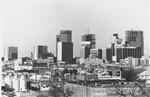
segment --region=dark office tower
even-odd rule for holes
[[[65,61],[67,63],[72,63],[73,57],[73,43],[69,42],[58,42],[58,46],[57,44],[58,48],[57,55],[58,53],[57,58],[57,60],[60,61]]]
[[[47,48],[48,50],[47,46],[41,45],[35,45],[33,49],[33,58],[36,59],[46,59],[42,57],[44,57],[44,54],[48,53],[47,52]]]
[[[90,49],[95,49],[96,45],[96,43],[95,34],[86,34],[82,36],[82,41],[90,42]]]
[[[90,53],[90,42],[81,42],[81,47],[80,54],[80,58],[81,58],[85,59],[89,57]]]
[[[144,43],[143,39],[144,41],[143,36],[143,31],[139,30],[130,30],[125,32],[126,36],[125,39],[125,43],[130,45],[134,47],[138,47],[139,48],[140,46],[141,50],[141,54],[143,57],[144,53]]]
[[[56,51],[57,61],[65,61],[67,63],[71,63],[71,61],[73,58],[73,50],[72,35],[72,31],[70,30],[61,30],[59,35],[56,36]]]
[[[18,47],[10,46],[9,47],[5,47],[5,52],[4,50],[5,54],[3,55],[5,55],[4,60],[7,61],[11,60],[18,59]]]
[[[80,53],[80,58],[85,59],[88,57],[89,57],[90,53],[90,49],[95,49],[96,45],[95,47],[96,44],[95,39],[95,34],[86,34],[82,36],[81,48]]]
[[[117,62],[120,62],[120,59],[124,59],[128,57],[139,58],[141,58],[142,57],[141,52],[141,48],[139,47],[120,47],[122,48],[117,48],[116,51],[116,58]]]
[[[112,62],[112,48],[106,48],[106,58],[108,62]]]

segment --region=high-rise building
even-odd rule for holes
[[[80,54],[80,58],[85,59],[89,57],[90,53],[90,42],[81,42],[81,47]]]
[[[4,51],[5,49],[4,54],[5,52],[4,57],[5,55],[4,60],[7,61],[17,59],[18,59],[18,47],[10,46],[9,47],[5,47]]]
[[[81,48],[80,53],[80,58],[83,59],[87,59],[85,58],[89,57],[90,53],[90,49],[95,49],[96,48],[95,35],[96,34],[86,34],[82,36]]]
[[[57,61],[65,61],[67,63],[72,63],[73,57],[73,50],[72,35],[72,31],[70,30],[61,30],[59,35],[56,36],[56,51]]]
[[[90,42],[90,49],[95,49],[96,47],[95,34],[86,34],[82,36],[82,41]]]
[[[124,59],[130,57],[137,58],[141,58],[142,57],[141,52],[141,48],[139,47],[123,47],[119,48],[116,48],[116,61],[119,62],[120,62],[120,59]]]
[[[144,53],[144,42],[143,35],[143,31],[139,30],[129,30],[125,32],[126,36],[125,37],[125,43],[130,45],[131,46],[136,47],[140,47],[141,49],[141,54],[143,57]]]
[[[48,47],[44,45],[34,45],[33,50],[33,58],[36,59],[42,59],[44,54],[48,53],[47,52]]]
[[[59,35],[56,36],[57,40],[56,38],[56,42],[72,42],[72,31],[70,30],[61,30]]]
[[[58,42],[58,50],[57,55],[58,53],[57,57],[58,55],[57,60],[60,61],[65,61],[67,63],[73,63],[71,62],[73,59],[73,43],[67,42]]]
[[[113,56],[112,52],[112,48],[106,48],[106,58],[108,62],[112,62],[112,56]]]

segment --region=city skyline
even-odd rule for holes
[[[74,51],[73,56],[80,56],[81,40],[81,36],[87,33],[86,30],[89,26],[89,34],[96,34],[96,47],[104,49],[109,44],[111,40],[111,35],[114,33],[118,33],[125,41],[125,31],[133,29],[134,30],[138,29],[144,31],[144,43],[145,53],[149,49],[148,45],[149,31],[149,12],[148,8],[149,8],[148,0],[143,1],[141,0],[126,0],[119,1],[121,0],[112,1],[108,0],[94,1],[88,0],[79,1],[77,0],[72,2],[67,0],[62,1],[58,0],[54,1],[39,1],[41,0],[33,1],[19,1],[16,0],[12,1],[3,1],[2,12],[3,13],[2,18],[2,30],[3,46],[17,46],[19,53],[19,57],[29,56],[33,50],[33,45],[39,45],[39,44],[48,46],[48,51],[55,53],[56,49],[56,35],[59,34],[60,30],[72,30],[72,39],[74,46]]]

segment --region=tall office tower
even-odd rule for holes
[[[81,42],[81,47],[80,54],[80,58],[85,59],[89,57],[90,53],[90,42]]]
[[[59,35],[56,36],[56,51],[57,61],[65,61],[67,63],[72,63],[73,55],[73,50],[72,35],[72,31],[70,30],[61,30]]]
[[[18,59],[18,47],[10,46],[9,47],[5,47],[4,51],[5,49],[4,53],[4,57],[5,55],[4,60],[7,61],[17,59]]]
[[[112,52],[112,48],[106,48],[106,58],[108,62],[112,62],[112,56],[113,56]]]
[[[43,45],[35,45],[33,48],[33,59],[46,59],[44,56],[44,54],[48,53],[47,52],[48,47]]]
[[[95,49],[96,45],[95,47],[96,44],[95,39],[95,34],[86,34],[82,36],[81,48],[80,53],[80,58],[83,59],[87,59],[85,58],[89,57],[90,53],[90,49]]]
[[[141,48],[139,47],[119,47],[121,48],[117,48],[116,51],[116,61],[119,62],[120,62],[120,59],[124,59],[129,57],[138,58],[142,58],[141,52]]]
[[[95,34],[86,34],[82,36],[82,41],[90,42],[90,49],[95,49],[96,47]]]
[[[125,32],[126,36],[125,37],[125,43],[130,45],[134,47],[140,47],[141,49],[141,54],[143,57],[144,53],[144,42],[143,35],[143,31],[139,30],[129,30]]]

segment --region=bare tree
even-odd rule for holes
[[[111,95],[112,94],[118,96],[125,97],[129,97],[127,96],[134,97],[150,97],[150,92],[149,94],[150,90],[150,89],[147,88],[143,85],[139,83],[136,82],[131,85],[114,85],[108,88],[108,89]]]
[[[127,89],[122,85],[114,85],[110,87],[109,86],[108,90],[110,93],[110,95],[121,96],[126,97],[127,96],[126,92],[127,94]]]

